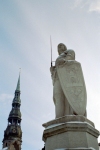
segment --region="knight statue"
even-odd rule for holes
[[[86,103],[87,99],[86,90],[84,79],[82,71],[81,64],[75,60],[75,52],[72,50],[71,49],[67,50],[67,47],[62,43],[61,42],[58,46],[58,53],[59,55],[55,62],[55,66],[51,66],[50,70],[52,78],[53,84],[53,100],[55,105],[55,109],[56,117],[57,118],[67,115],[81,115],[86,116]]]

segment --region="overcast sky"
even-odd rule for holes
[[[76,60],[81,63],[86,85],[87,93],[87,118],[94,122],[96,129],[100,130],[100,0],[6,0],[0,0],[0,147],[2,147],[2,140],[4,136],[4,131],[7,126],[7,121],[15,91],[17,83],[19,71],[19,68],[21,68],[21,103],[22,123],[21,127],[23,132],[22,141],[22,150],[39,150],[43,147],[42,136],[44,128],[43,129],[42,124],[55,118],[55,110],[52,98],[52,85],[51,76],[49,71],[50,65],[50,34],[52,38],[53,60],[55,60],[58,55],[57,50],[57,45],[62,42],[66,45],[68,49],[72,49],[75,50],[76,56]]]

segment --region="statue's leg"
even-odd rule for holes
[[[59,80],[56,80],[54,85],[53,94],[55,106],[56,118],[58,118],[64,116],[64,95],[62,90],[60,84]]]
[[[55,107],[56,114],[56,118],[58,118],[64,116],[64,103],[62,98],[64,98],[60,95],[62,94],[57,93],[55,96],[56,100]]]
[[[65,96],[65,110],[64,115],[69,115],[70,108],[69,103],[66,98]]]
[[[67,99],[66,98],[65,96],[65,110],[64,115],[73,115],[73,110],[70,105]]]
[[[87,117],[87,112],[86,110],[84,116]]]

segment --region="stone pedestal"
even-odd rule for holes
[[[43,125],[45,128],[43,135],[43,139],[45,143],[45,149],[48,150],[71,150],[75,149],[75,150],[79,149],[82,150],[86,149],[89,150],[96,149],[94,150],[99,150],[97,139],[99,135],[99,131],[94,128],[94,124],[86,118],[82,116],[65,116],[51,121],[44,124]]]

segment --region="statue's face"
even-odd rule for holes
[[[59,56],[61,54],[66,50],[64,44],[59,44],[58,46],[58,50]]]

